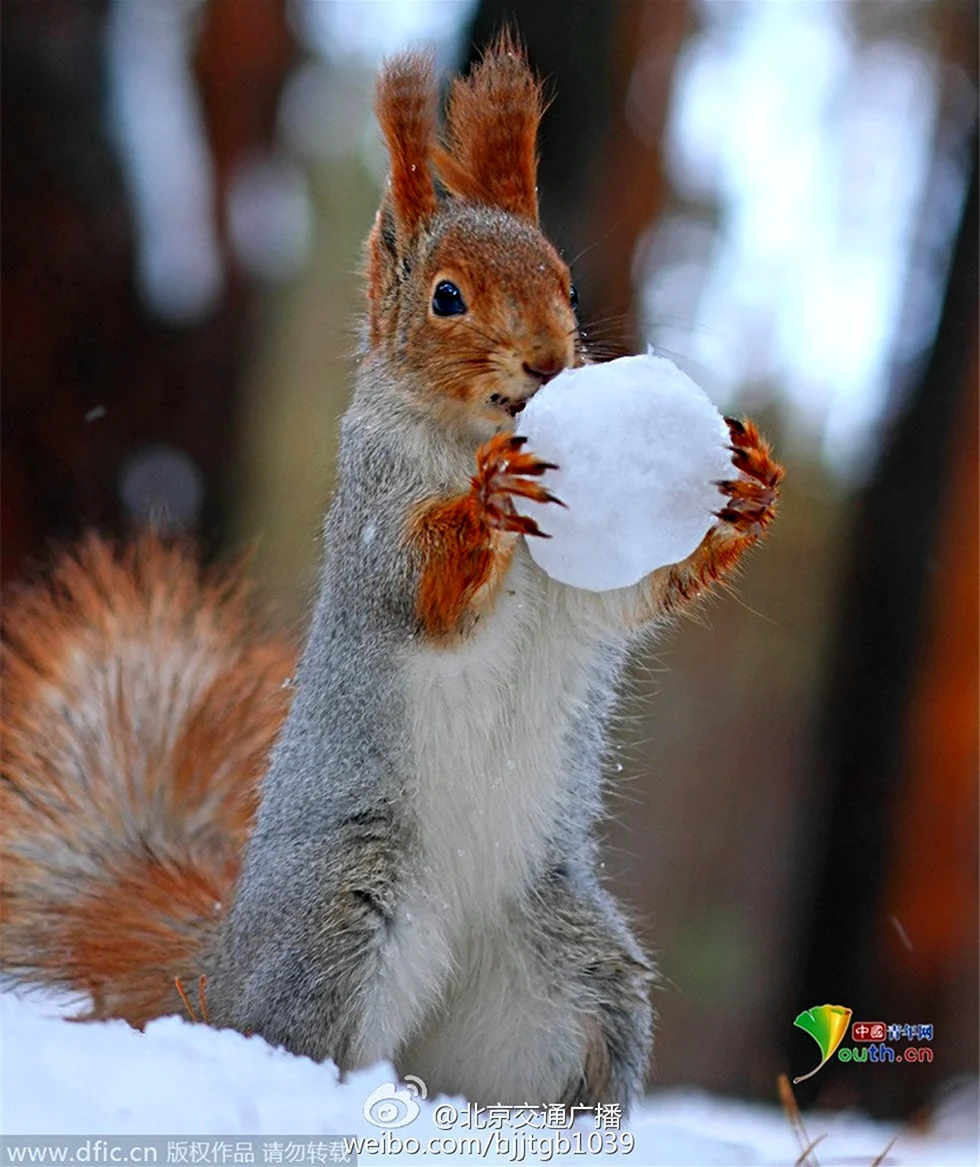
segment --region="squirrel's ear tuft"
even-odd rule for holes
[[[450,92],[446,117],[447,145],[434,151],[437,171],[448,192],[458,197],[495,206],[538,223],[538,208],[536,184],[538,126],[544,110],[541,86],[529,68],[520,45],[512,33],[505,28],[467,78],[454,81]]]
[[[420,225],[436,211],[438,202],[430,167],[436,136],[436,88],[433,57],[428,53],[410,52],[392,58],[385,63],[377,83],[375,109],[388,149],[390,160],[390,200],[400,244],[404,246]]]
[[[372,346],[393,327],[391,309],[397,302],[399,287],[410,271],[413,237],[439,207],[431,166],[437,131],[435,68],[431,54],[404,53],[386,62],[379,77],[376,92],[376,113],[387,144],[390,161],[390,179],[367,246],[367,284],[369,335]]]

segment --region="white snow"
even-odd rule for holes
[[[647,354],[564,371],[537,392],[520,415],[519,433],[529,438],[526,449],[560,468],[544,475],[543,483],[568,509],[516,498],[517,511],[533,518],[550,539],[531,538],[527,541],[533,558],[549,575],[564,583],[597,592],[633,584],[658,567],[679,562],[696,549],[725,501],[715,482],[734,477],[726,423],[702,389],[668,359]]]
[[[387,1064],[339,1078],[334,1067],[291,1055],[231,1031],[218,1031],[174,1017],[154,1022],[141,1034],[120,1022],[74,1024],[62,1019],[63,1005],[41,995],[26,999],[9,992],[0,997],[2,1056],[0,1083],[0,1126],[6,1139],[21,1134],[103,1136],[121,1135],[224,1136],[262,1135],[327,1140],[341,1135],[383,1139],[387,1133],[364,1118],[365,1104],[373,1098],[375,1115],[392,1112],[401,1125],[391,1127],[388,1137],[419,1140],[417,1154],[359,1154],[359,1163],[450,1164],[480,1162],[631,1163],[636,1167],[738,1164],[793,1164],[801,1154],[799,1144],[779,1108],[712,1097],[692,1090],[652,1093],[624,1126],[636,1140],[632,1152],[554,1154],[555,1144],[539,1143],[533,1154],[526,1136],[598,1136],[591,1119],[579,1119],[571,1132],[503,1128],[487,1153],[458,1154],[431,1140],[475,1135],[491,1140],[495,1132],[447,1125],[445,1116],[466,1109],[462,1099],[422,1099],[413,1085],[379,1089],[396,1080]],[[845,1163],[870,1166],[899,1128],[849,1114],[804,1116],[810,1139],[825,1135],[816,1153],[822,1167]],[[885,1161],[889,1165],[952,1167],[977,1163],[977,1141],[969,1097],[958,1118],[922,1137],[905,1131]],[[397,1099],[396,1089],[416,1117],[380,1102],[385,1094]]]

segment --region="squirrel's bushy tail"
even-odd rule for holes
[[[2,765],[0,769],[0,968],[22,983],[83,991],[92,998],[91,1018],[122,1017],[137,1026],[182,1007],[173,982],[177,975],[196,985],[234,883],[268,753],[288,708],[293,648],[263,633],[254,621],[249,591],[238,575],[202,576],[193,552],[148,533],[120,552],[93,536],[60,561],[46,581],[12,598],[4,605],[2,659]]]

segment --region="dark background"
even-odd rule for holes
[[[800,1010],[826,1002],[850,1005],[857,1019],[934,1024],[934,1063],[912,1066],[829,1065],[799,1091],[801,1101],[926,1117],[942,1086],[977,1069],[978,554],[976,5],[955,0],[772,5],[751,0],[526,0],[436,5],[267,0],[4,0],[2,7],[2,569],[8,583],[40,569],[54,547],[91,527],[122,535],[147,517],[195,531],[209,556],[255,547],[255,571],[298,636],[314,580],[317,525],[330,489],[334,437],[357,335],[359,247],[376,205],[384,158],[368,112],[376,56],[416,37],[436,39],[442,65],[458,68],[510,18],[554,99],[543,126],[541,196],[545,226],[572,261],[590,338],[608,355],[652,344],[686,365],[726,409],[750,411],[771,435],[789,470],[780,520],[731,593],[717,597],[635,667],[610,770],[614,790],[607,870],[664,970],[654,1079],[772,1099],[776,1074],[810,1070],[816,1047],[791,1022]],[[818,62],[829,99],[818,121],[803,99]],[[904,206],[890,237],[882,214]]]

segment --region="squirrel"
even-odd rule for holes
[[[92,1001],[88,1018],[122,1017],[137,1027],[182,1008],[175,984],[186,985],[205,1019],[349,1070],[387,1059],[429,1087],[485,1104],[631,1105],[642,1091],[651,1047],[653,967],[599,876],[597,825],[601,818],[604,742],[619,675],[631,646],[727,573],[772,521],[782,472],[753,423],[729,420],[734,475],[720,486],[718,518],[692,556],[622,589],[596,594],[555,582],[531,560],[526,542],[543,533],[511,500],[555,501],[540,479],[548,467],[515,436],[515,420],[533,393],[562,370],[589,360],[577,321],[569,267],[539,230],[536,173],[542,90],[514,37],[505,32],[450,92],[441,132],[432,58],[410,52],[386,61],[377,83],[376,112],[390,155],[390,178],[366,246],[367,316],[350,407],[343,419],[337,489],[326,518],[320,588],[302,657],[262,628],[242,576],[202,573],[189,550],[147,532],[121,552],[94,535],[4,608],[2,810],[3,969],[20,983],[83,990]]]

